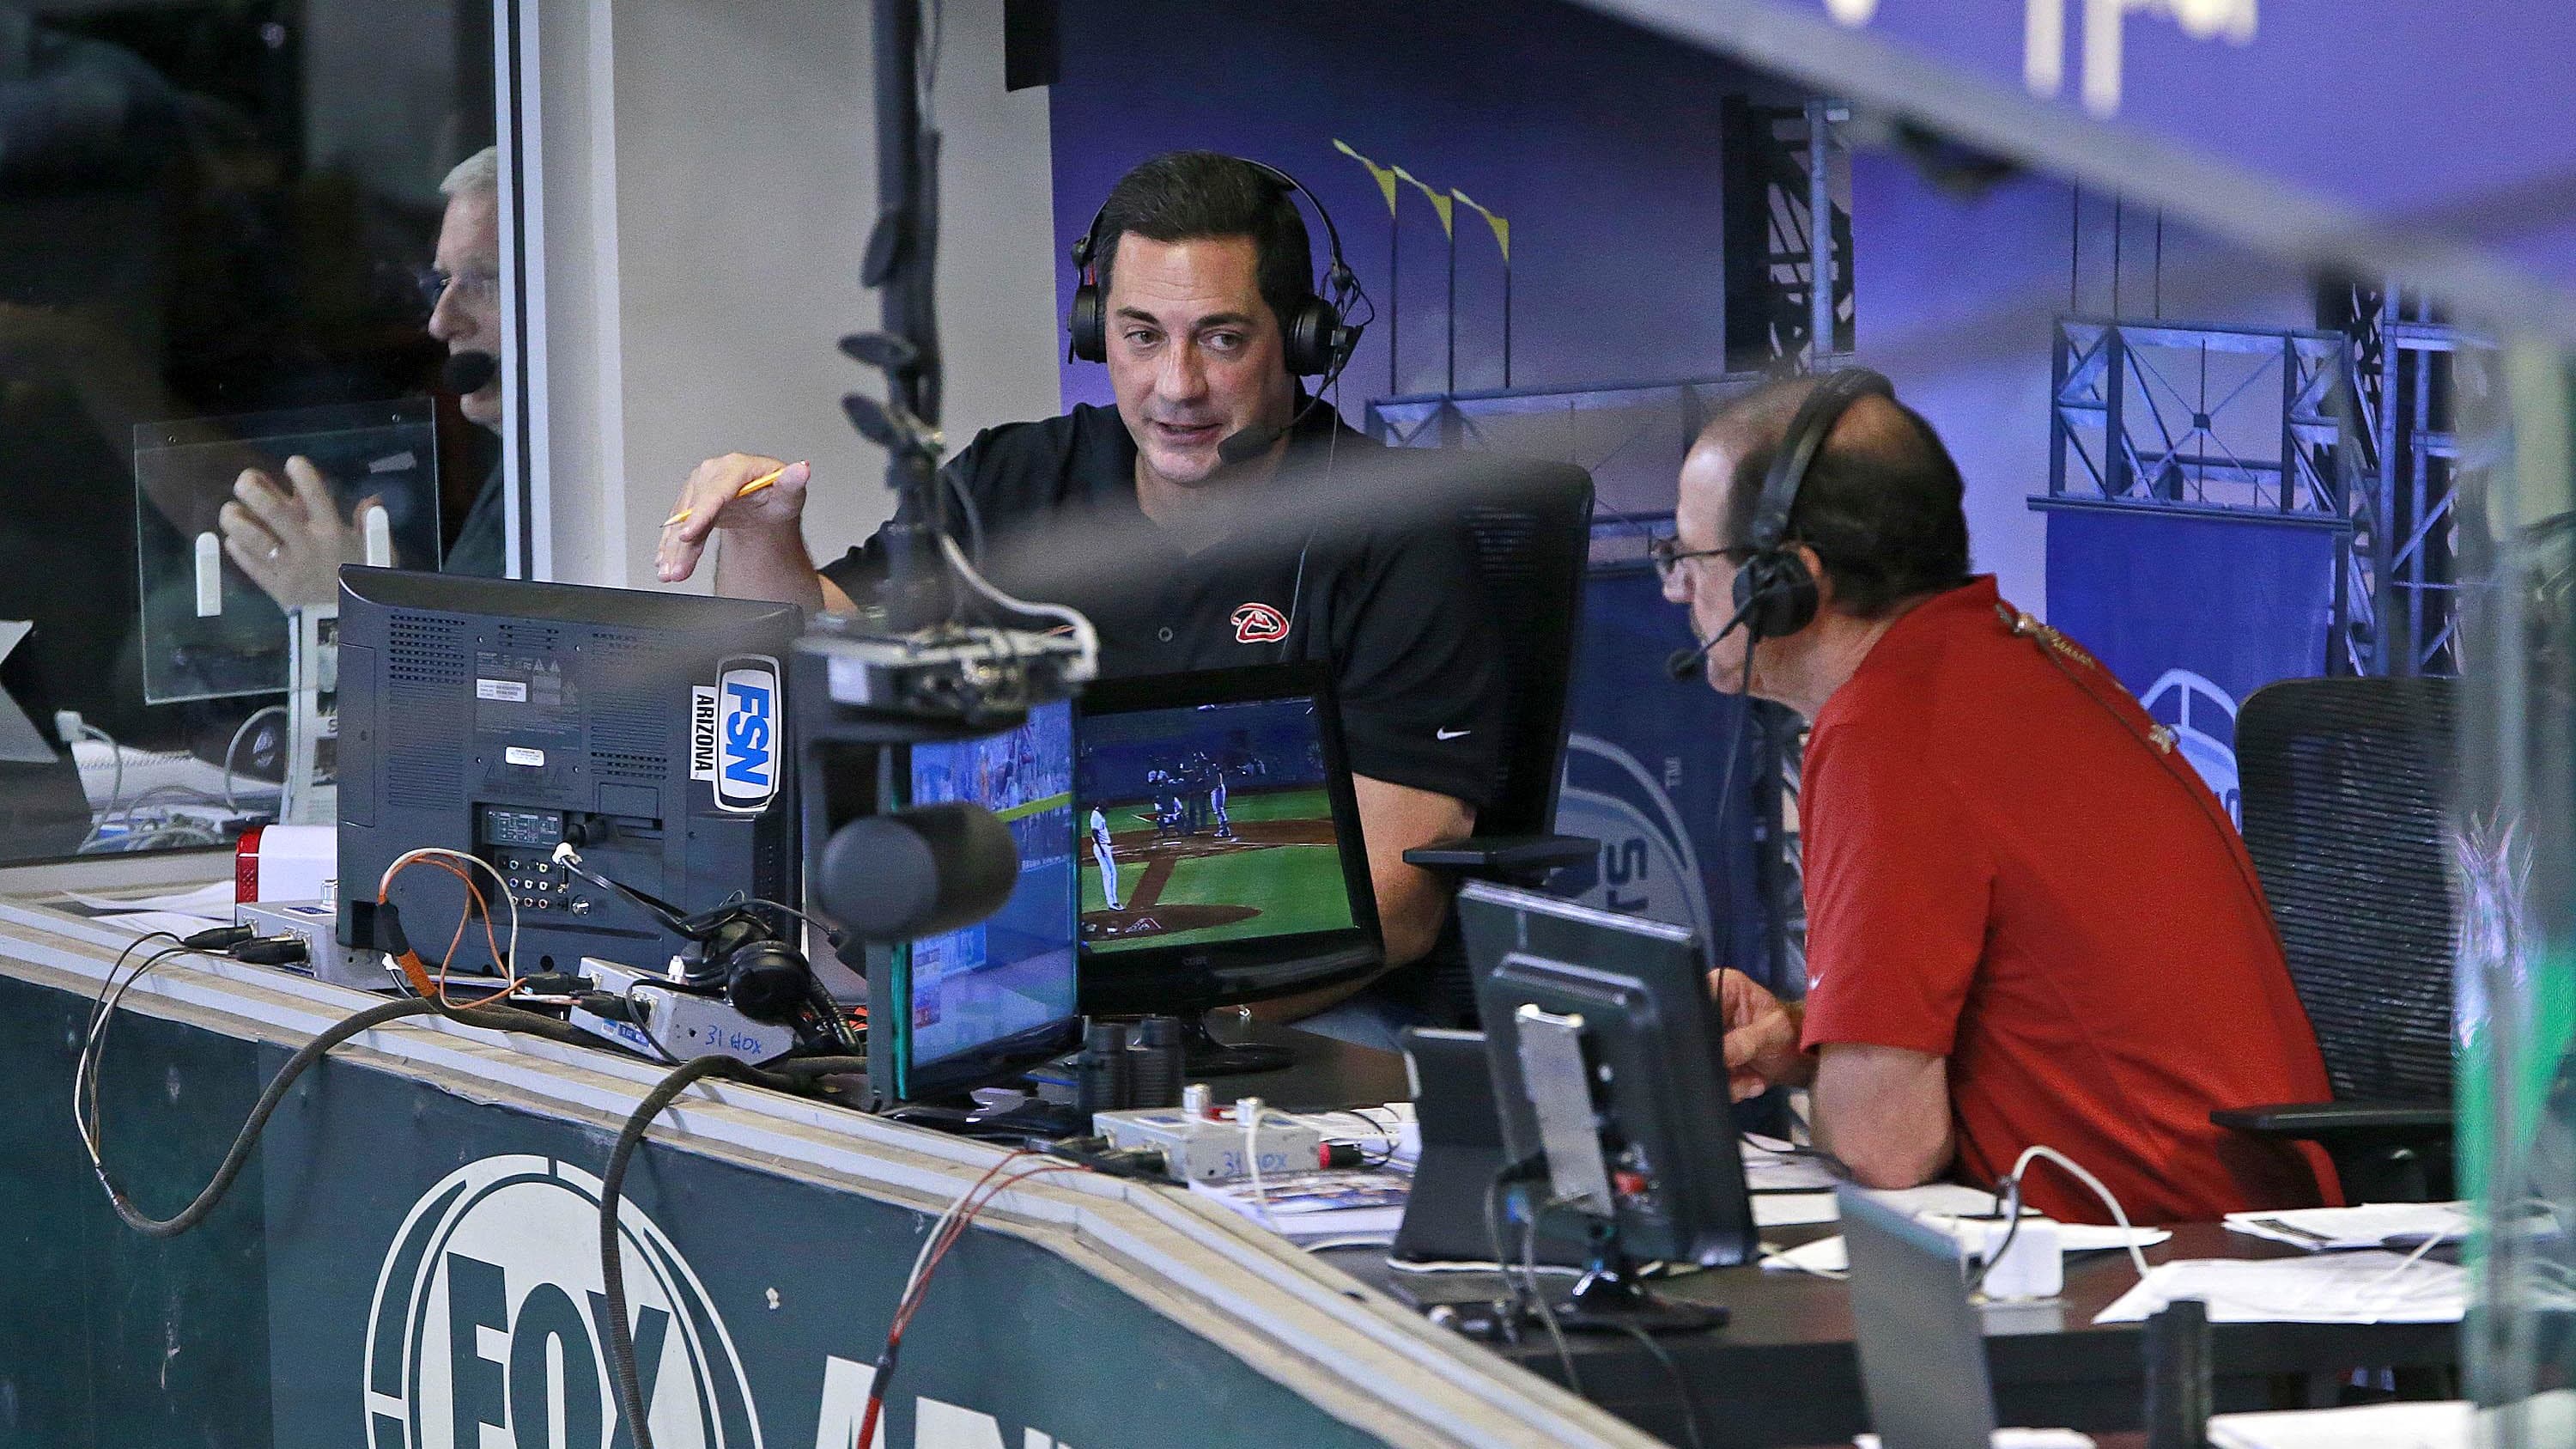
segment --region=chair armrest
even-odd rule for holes
[[[1559,835],[1529,835],[1521,836],[1468,836],[1407,849],[1404,862],[1422,868],[1485,875],[1534,876],[1591,860],[1600,848],[1593,838]]]
[[[2327,1142],[2363,1140],[2433,1140],[2449,1138],[2454,1128],[2454,1110],[2449,1102],[2348,1102],[2282,1104],[2212,1111],[2212,1124],[2257,1135]]]

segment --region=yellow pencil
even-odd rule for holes
[[[763,490],[775,484],[790,464],[772,471],[753,480],[737,491],[735,498],[742,498]],[[693,510],[684,506],[668,518],[662,526],[666,528],[686,521],[692,516]]]

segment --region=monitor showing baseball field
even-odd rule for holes
[[[1148,968],[1148,955],[1186,970],[1259,964],[1267,981],[1305,958],[1341,962],[1356,950],[1375,953],[1375,915],[1330,693],[1314,672],[1294,665],[1094,686],[1078,726],[1075,794],[1080,938],[1085,955],[1106,967],[1112,959]]]
[[[1082,767],[1091,787],[1081,825],[1086,837],[1081,857],[1082,940],[1095,951],[1352,928],[1354,923],[1311,698],[1179,707],[1089,720],[1082,741]]]

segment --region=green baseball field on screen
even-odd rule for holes
[[[1126,802],[1104,807],[1119,848],[1118,872],[1124,912],[1108,913],[1097,866],[1085,845],[1080,855],[1080,909],[1086,921],[1085,942],[1096,953],[1348,929],[1354,925],[1326,792],[1316,789],[1256,793],[1237,790],[1229,797],[1228,817],[1240,835],[1257,836],[1266,825],[1301,842],[1187,855],[1178,847],[1165,847],[1174,858],[1156,859],[1149,803]],[[1255,914],[1230,922],[1187,929],[1150,930],[1114,939],[1099,939],[1096,921],[1122,918],[1130,923],[1163,915],[1185,915],[1190,907],[1249,907]],[[1136,900],[1150,873],[1159,870],[1162,877],[1148,901]]]

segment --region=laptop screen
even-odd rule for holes
[[[1957,1240],[1870,1192],[1843,1185],[1835,1193],[1848,1253],[1855,1338],[1870,1420],[1887,1449],[1969,1449],[1990,1444],[1997,1426],[1981,1317],[1969,1300]]]

